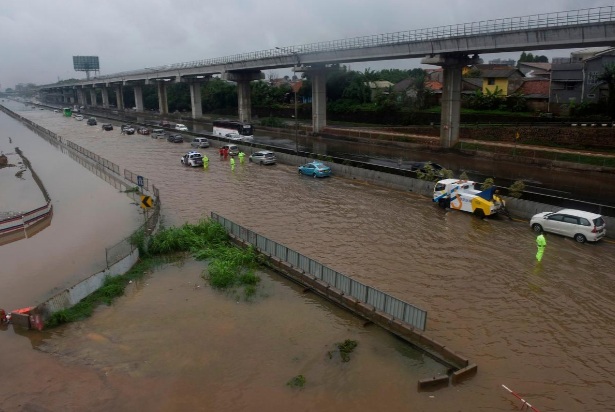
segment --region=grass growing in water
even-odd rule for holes
[[[348,362],[350,359],[350,355],[357,346],[358,345],[357,341],[346,339],[344,342],[335,344],[339,350],[342,361],[343,362]]]
[[[106,278],[103,286],[71,308],[54,313],[46,322],[46,327],[53,327],[65,323],[81,320],[90,316],[98,304],[111,304],[114,299],[123,295],[125,287],[133,280],[140,279],[155,267],[168,262],[177,253],[190,253],[198,260],[210,260],[209,269],[203,277],[216,289],[227,289],[244,288],[244,296],[248,298],[254,295],[260,278],[253,272],[260,262],[253,248],[239,249],[231,244],[229,236],[221,225],[211,220],[203,220],[196,224],[185,224],[180,227],[164,228],[150,238],[146,237],[143,231],[137,232],[131,236],[130,240],[140,251],[140,261],[125,274]]]
[[[292,388],[302,388],[304,387],[306,382],[306,378],[302,375],[297,375],[289,380],[286,385]]]

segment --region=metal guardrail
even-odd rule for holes
[[[346,295],[352,296],[360,301],[371,305],[377,309],[413,326],[422,330],[426,329],[427,312],[417,307],[357,281],[287,247],[265,237],[212,212],[211,218],[222,225],[229,233],[254,246],[261,251],[276,257],[305,272],[310,274],[340,290]]]
[[[165,71],[187,69],[243,62],[265,58],[296,56],[306,53],[334,51],[383,46],[430,40],[439,40],[456,37],[491,34],[522,30],[571,26],[615,21],[615,6],[602,7],[573,10],[474,22],[381,34],[305,44],[258,51],[195,61],[178,63],[144,69],[121,72],[92,78],[101,80],[130,75],[149,74]]]

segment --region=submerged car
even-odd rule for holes
[[[150,134],[150,130],[148,128],[144,127],[140,127],[137,129],[137,133],[143,135],[148,135]]]
[[[195,137],[191,143],[191,146],[197,148],[207,148],[211,145],[210,144],[207,138],[201,137]]]
[[[97,125],[97,122],[95,118],[94,117],[90,117],[87,121],[87,125],[94,126],[92,125]]]
[[[81,121],[85,118],[81,115],[76,115],[74,116],[75,120],[80,121]]]
[[[264,151],[259,151],[252,153],[249,157],[249,161],[260,164],[260,165],[275,164],[277,160],[274,152],[263,150]]]
[[[162,138],[166,138],[167,136],[166,132],[162,129],[153,129],[151,135],[152,138],[156,138],[157,139]]]
[[[564,209],[557,212],[545,212],[539,213],[533,216],[530,221],[530,226],[537,234],[543,231],[561,235],[572,238],[579,243],[590,242],[595,242],[606,236],[606,224],[601,215],[583,211],[571,209]]]
[[[113,125],[111,124],[103,124],[102,127],[103,130],[108,131],[113,130]]]
[[[167,137],[167,141],[174,143],[183,143],[183,136],[179,134],[172,134]]]
[[[184,165],[195,167],[199,166],[203,166],[203,157],[201,153],[195,151],[191,151],[182,156],[181,159],[181,163]]]
[[[179,123],[175,124],[175,130],[182,131],[188,131],[188,129],[184,124],[180,124]]]
[[[224,149],[228,150],[228,155],[232,156],[236,156],[239,154],[239,150],[238,146],[231,144],[230,145],[226,145],[222,146],[223,151]]]
[[[315,177],[326,177],[331,175],[331,168],[323,163],[318,161],[314,161],[305,164],[298,167],[298,171],[300,175],[301,174]]]
[[[126,134],[129,135],[131,135],[135,133],[135,130],[133,126],[131,125],[122,125],[121,127],[121,131]]]

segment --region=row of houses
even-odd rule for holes
[[[572,52],[569,58],[555,58],[553,63],[520,62],[515,66],[513,61],[503,63],[479,64],[465,69],[462,84],[462,94],[471,94],[479,90],[485,93],[500,90],[503,96],[522,95],[526,100],[529,110],[566,115],[571,106],[583,103],[597,103],[608,98],[608,87],[597,80],[604,71],[604,67],[615,62],[615,47],[604,47],[600,48],[590,48]],[[425,87],[430,90],[437,99],[442,94],[442,69],[426,69]],[[374,86],[386,87],[390,86],[392,91],[412,96],[415,92],[412,88],[412,79],[407,79],[394,85],[390,83],[386,85],[381,82],[375,82]]]
[[[566,58],[554,58],[552,63],[522,62],[515,64],[515,60],[498,60],[465,68],[461,88],[462,95],[474,94],[479,90],[485,94],[489,92],[494,93],[499,90],[502,96],[520,95],[524,97],[528,110],[559,115],[566,115],[572,106],[585,102],[596,103],[608,97],[608,87],[597,80],[604,71],[604,67],[615,62],[615,47],[602,47],[585,49],[573,52]],[[392,93],[403,94],[414,99],[418,94],[413,77],[394,84],[388,81],[374,81],[366,83],[372,91],[372,100],[380,93]],[[434,104],[439,104],[443,89],[443,69],[425,69],[425,79],[424,88],[429,90]],[[281,79],[271,79],[270,84],[277,86],[284,84],[290,84],[294,91],[301,89],[302,79],[286,77]],[[303,103],[309,102],[309,98],[303,97]]]

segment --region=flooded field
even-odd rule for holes
[[[159,269],[110,308],[101,308],[93,319],[54,331],[32,345],[53,355],[52,360],[35,350],[35,362],[52,363],[63,372],[33,399],[62,402],[62,389],[97,392],[99,404],[77,395],[79,405],[105,405],[98,410],[128,410],[140,399],[153,410],[337,410],[341,408],[438,411],[517,410],[521,404],[501,388],[501,383],[518,392],[540,410],[561,411],[611,410],[615,404],[615,366],[612,340],[615,333],[615,271],[614,244],[578,245],[571,240],[550,235],[543,263],[536,266],[534,236],[525,222],[477,219],[467,214],[440,210],[426,198],[338,177],[321,180],[298,176],[295,165],[258,166],[244,163],[232,171],[227,161],[218,158],[214,148],[201,150],[211,158],[209,170],[184,168],[179,157],[190,149],[188,144],[174,144],[144,136],[122,136],[117,128],[109,133],[48,111],[26,111],[20,113],[70,140],[154,182],[161,192],[165,225],[194,222],[214,211],[340,271],[429,311],[427,333],[479,364],[479,374],[461,385],[434,392],[416,392],[416,379],[439,368],[435,363],[407,352],[406,346],[375,327],[364,328],[359,320],[283,282],[275,275],[263,273],[263,287],[257,301],[248,304],[208,290],[199,276],[203,264],[189,261]],[[347,364],[333,366],[325,356],[332,343],[354,337],[361,343],[354,359]],[[308,381],[303,391],[291,391],[284,383],[296,374],[304,374]],[[80,383],[59,383],[71,374],[84,375]],[[123,386],[130,381],[131,392]]]

